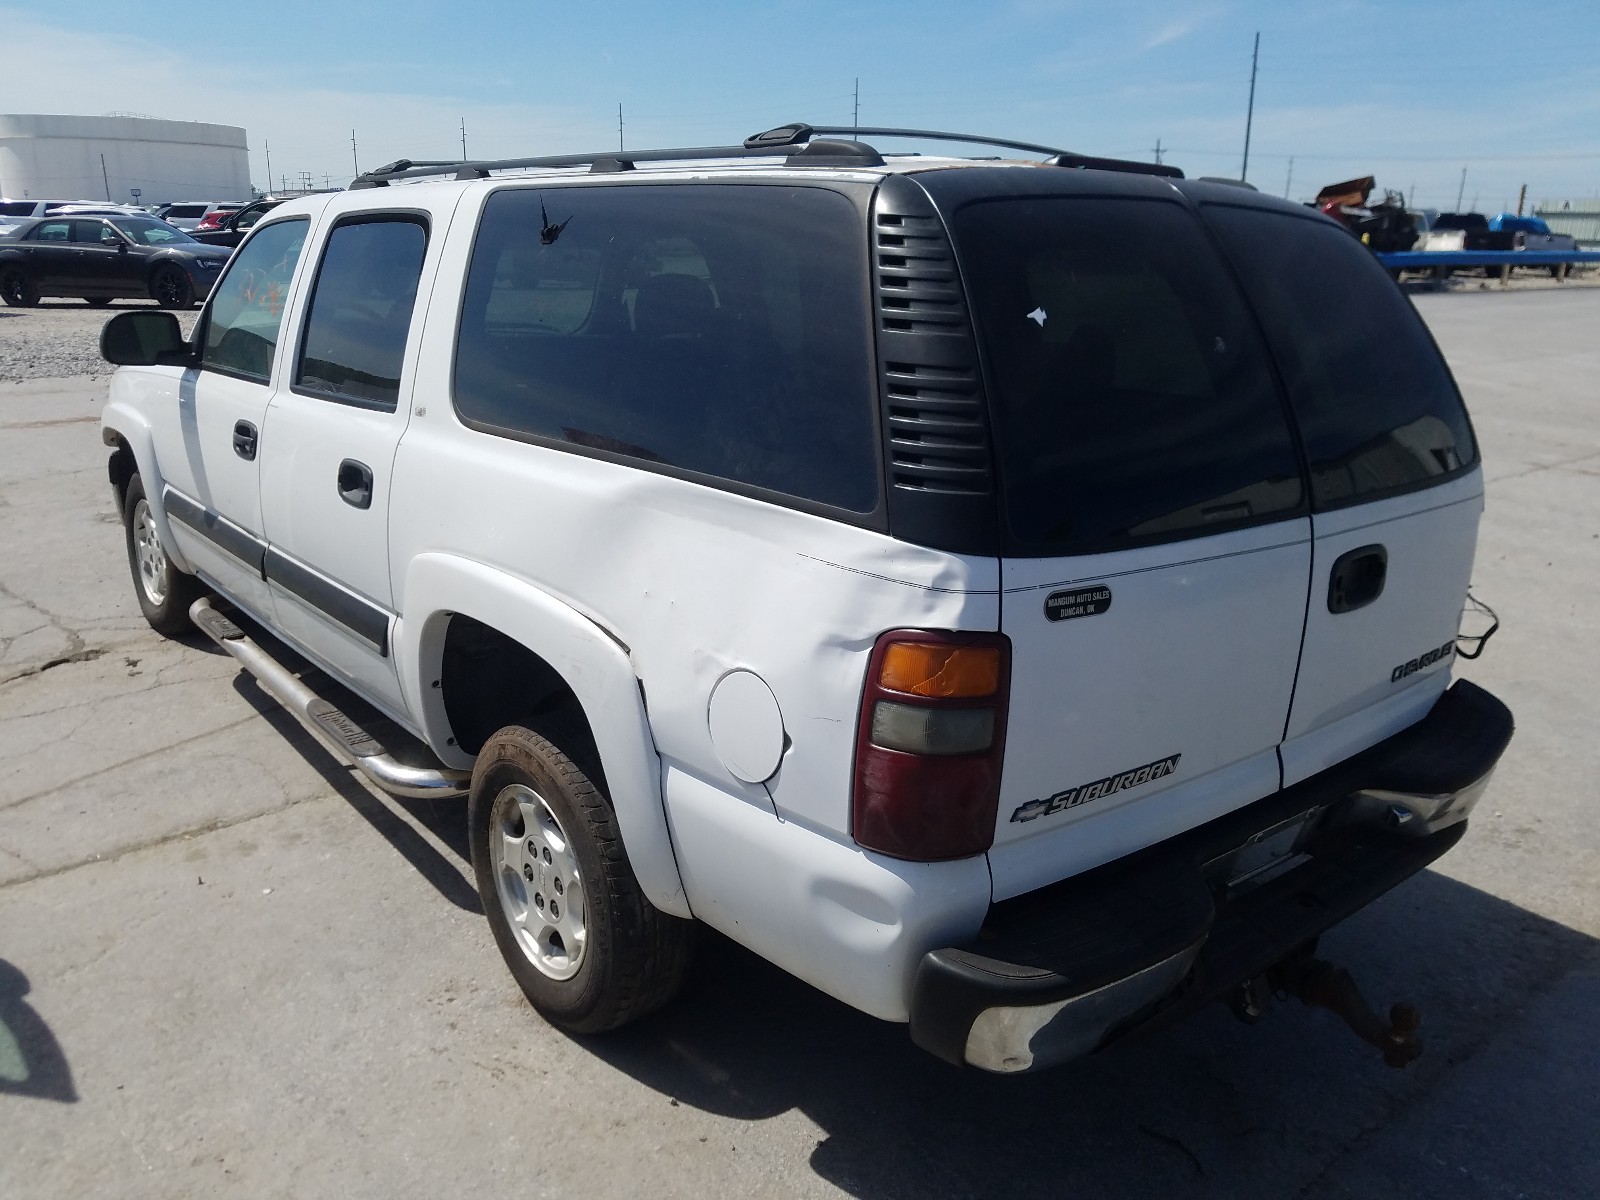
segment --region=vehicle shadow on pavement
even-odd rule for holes
[[[25,974],[6,960],[0,958],[0,1095],[12,1095],[70,1103],[78,1100],[68,1062],[53,1033],[25,999],[31,986]]]
[[[796,1109],[820,1129],[810,1164],[820,1177],[858,1197],[1181,1195],[1282,1198],[1316,1186],[1360,1140],[1409,1111],[1599,942],[1431,871],[1424,873],[1323,937],[1320,954],[1351,969],[1376,1008],[1404,998],[1421,1006],[1426,1054],[1405,1072],[1388,1069],[1331,1014],[1284,1001],[1255,1026],[1244,1026],[1218,1005],[1147,1041],[1035,1076],[1000,1077],[946,1065],[911,1044],[904,1028],[882,1023],[833,1001],[720,936],[707,934],[685,993],[657,1017],[605,1037],[581,1040],[596,1056],[677,1102],[730,1118],[759,1122]],[[1456,1166],[1435,1166],[1419,1151],[1417,1171],[1437,1170],[1438,1191],[1397,1184],[1394,1195],[1457,1195]],[[1494,1127],[1493,1109],[1511,1102],[1497,1091],[1473,1098],[1476,1118]],[[1517,1162],[1525,1150],[1508,1144],[1506,1161]]]
[[[233,681],[234,690],[281,734],[324,779],[329,786],[451,904],[480,916],[483,910],[476,890],[460,864],[469,862],[464,799],[441,801],[380,798],[355,777],[352,771],[242,670]],[[442,853],[395,810],[402,809],[451,849],[456,861]],[[340,705],[347,712],[357,704],[353,696],[346,701],[331,684],[318,680],[319,692],[346,702]]]

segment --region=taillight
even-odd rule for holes
[[[869,661],[858,726],[853,794],[853,836],[861,847],[902,859],[933,861],[965,857],[986,851],[992,845],[998,802],[1009,690],[1010,642],[1001,634],[895,630],[879,636]]]

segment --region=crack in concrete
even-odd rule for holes
[[[309,802],[328,798],[322,792],[289,800],[274,807],[238,816],[219,818],[210,822],[127,845],[107,855],[101,855],[37,871],[33,874],[6,881],[0,881],[0,891],[64,874],[90,866],[114,863],[131,854],[164,846],[174,842],[200,837],[234,828],[262,818],[280,813]]]
[[[0,686],[24,679],[33,677],[60,666],[81,662],[92,661],[101,657],[108,651],[105,647],[89,647],[64,655],[53,658],[41,664],[31,666],[0,680]]]
[[[252,712],[247,716],[226,724],[93,770],[51,786],[43,790],[0,803],[0,812],[7,811],[36,800],[48,797],[73,786],[96,778],[107,773],[123,769],[151,758],[237,728],[260,718],[259,714]]]

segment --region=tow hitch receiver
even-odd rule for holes
[[[1273,994],[1298,997],[1305,1005],[1325,1008],[1340,1017],[1358,1037],[1381,1051],[1387,1067],[1403,1068],[1421,1056],[1424,1047],[1418,1033],[1422,1017],[1414,1004],[1398,1002],[1391,1007],[1387,1023],[1367,1004],[1350,972],[1307,954],[1280,962],[1265,975],[1242,984],[1233,1000],[1232,1009],[1241,1019],[1252,1023],[1263,1014]]]

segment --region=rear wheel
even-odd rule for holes
[[[6,305],[16,307],[30,307],[38,304],[40,297],[39,289],[22,268],[13,266],[0,268],[0,298]]]
[[[610,801],[597,784],[598,768],[585,769],[551,740],[527,728],[509,725],[492,736],[480,752],[473,774],[469,812],[472,857],[478,888],[494,937],[512,975],[537,1010],[554,1025],[574,1033],[594,1033],[618,1027],[665,1004],[679,989],[689,962],[694,923],[662,913],[644,896],[627,858]],[[581,737],[556,734],[582,758]]]
[[[197,579],[179,570],[170,560],[161,541],[140,476],[135,473],[129,480],[125,494],[124,517],[128,555],[137,601],[146,620],[155,631],[170,638],[190,630],[188,608],[201,594],[201,585]]]
[[[193,286],[186,273],[179,267],[169,263],[158,268],[151,280],[150,289],[152,297],[162,309],[187,309],[193,306],[194,300]]]

